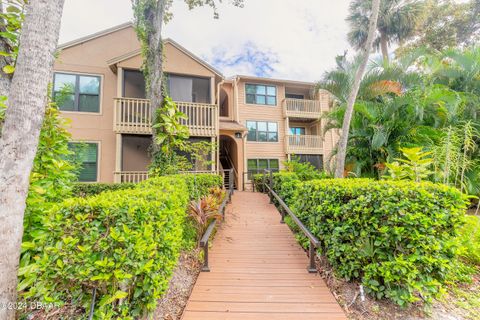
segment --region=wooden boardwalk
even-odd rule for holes
[[[232,199],[232,203],[227,207],[226,220],[222,224],[215,238],[209,255],[211,272],[200,273],[184,312],[182,320],[216,320],[220,319],[265,320],[325,320],[346,319],[345,314],[319,275],[307,273],[308,257],[297,243],[292,233],[285,224],[280,224],[280,216],[276,208],[270,204],[267,196],[259,193],[245,192],[236,192]]]

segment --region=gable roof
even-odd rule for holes
[[[235,80],[235,79],[239,80],[241,79],[249,81],[259,81],[270,82],[281,83],[294,86],[294,85],[303,86],[312,86],[316,84],[313,82],[309,82],[293,80],[284,79],[268,78],[255,76],[241,75],[236,75],[232,77],[231,76],[230,80]]]
[[[128,22],[121,24],[89,35],[58,45],[57,49],[60,49],[58,50],[64,49],[75,46],[94,39],[104,36],[111,33],[131,27],[133,27],[133,23],[131,22]]]
[[[92,40],[109,34],[114,32],[128,28],[133,28],[133,22],[128,22],[84,37],[71,41],[62,44],[58,46],[58,49],[64,49],[72,47]],[[166,38],[164,41],[165,44],[169,43],[182,52],[215,74],[219,77],[223,79],[224,77],[222,73],[217,69],[190,51],[185,48],[171,38]],[[114,73],[116,70],[116,64],[131,58],[142,53],[140,48],[113,58],[107,61],[107,63]]]

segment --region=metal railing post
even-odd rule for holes
[[[229,191],[230,189],[232,194],[234,189],[234,185],[233,183],[235,178],[234,174],[234,170],[233,169],[229,169]]]
[[[270,190],[273,190],[273,173],[271,169],[269,172],[269,182]],[[272,205],[273,201],[273,194],[270,193],[270,202]]]
[[[308,269],[307,269],[309,273],[316,273],[317,271],[315,264],[315,246],[312,241],[310,241],[309,250],[309,265]]]
[[[282,216],[282,222],[284,222],[284,216],[288,214],[291,218],[291,222],[295,223],[297,226],[310,241],[309,248],[309,264],[307,268],[309,273],[316,273],[317,271],[315,263],[316,248],[320,247],[321,243],[305,226],[301,221],[292,211],[280,197],[273,189],[266,185],[265,187],[269,189],[271,196],[275,198],[278,203],[279,207],[281,208],[280,212]]]
[[[208,257],[208,249],[209,245],[208,240],[207,240],[203,247],[204,251],[204,263],[202,267],[202,272],[210,272]]]
[[[92,295],[92,299],[90,305],[90,309],[89,313],[88,320],[92,320],[93,318],[95,305],[96,293],[96,288],[93,288]]]
[[[283,207],[280,207],[281,220],[280,223],[283,224],[285,223],[285,209],[284,211]]]
[[[262,181],[262,185],[263,193],[266,193],[267,192],[266,183],[266,169],[263,173]]]

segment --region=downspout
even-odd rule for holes
[[[234,102],[235,116],[234,120],[238,122],[239,122],[240,117],[239,116],[238,99],[238,83],[240,78],[237,76],[234,81]]]
[[[217,144],[216,153],[215,158],[216,156],[216,169],[218,173],[220,169],[220,162],[219,157],[220,159],[220,150],[219,152],[220,144],[220,124],[219,126],[220,120],[220,89],[222,85],[223,85],[225,81],[223,80],[217,84],[217,94],[216,94],[218,114],[217,117],[217,135],[216,140]]]

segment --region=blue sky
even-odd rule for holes
[[[245,8],[236,8],[226,4],[219,7],[220,19],[214,19],[210,8],[198,8],[190,12],[182,0],[174,0],[173,13],[173,20],[167,24],[164,30],[164,36],[172,38],[219,69],[228,77],[237,74],[263,76],[305,81],[313,81],[319,79],[323,72],[335,66],[335,56],[349,48],[346,38],[348,28],[344,20],[347,14],[349,0],[245,0]],[[60,39],[61,43],[105,29],[124,22],[132,20],[131,0],[66,0],[62,22]]]

